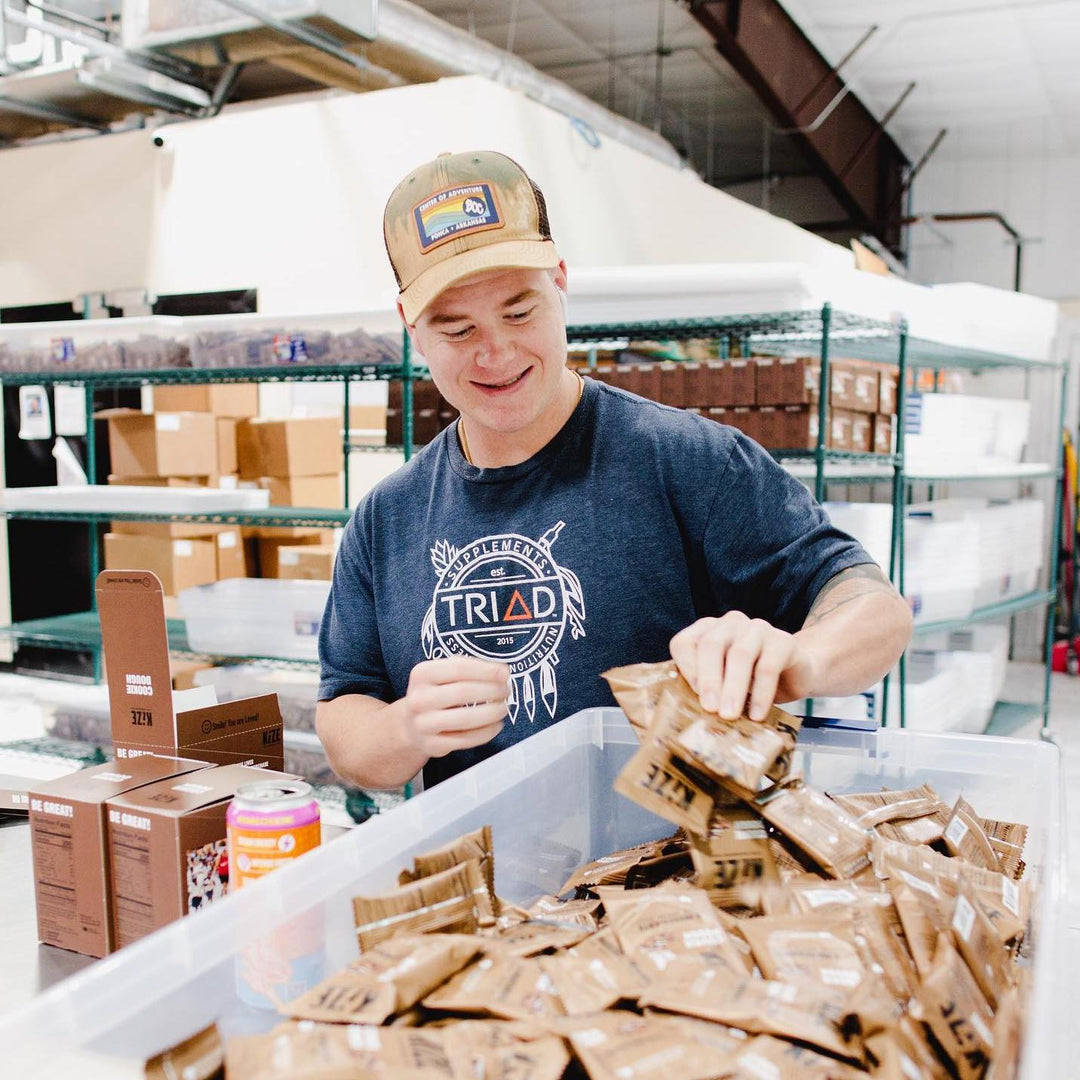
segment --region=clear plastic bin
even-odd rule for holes
[[[181,591],[179,598],[181,612],[186,621],[188,644],[194,652],[235,656],[259,656],[317,661],[317,637],[330,586],[329,582],[294,580],[236,578]]]
[[[130,1056],[151,1054],[216,1020],[224,1035],[268,1029],[277,1015],[245,1008],[235,993],[234,964],[239,953],[289,918],[303,915],[323,922],[327,974],[357,957],[350,898],[391,888],[413,855],[486,823],[493,825],[497,891],[504,899],[524,903],[557,890],[574,867],[627,844],[668,835],[672,826],[612,791],[612,782],[638,743],[621,711],[600,708],[575,715],[374,820],[233,895],[146,938],[64,982],[0,1020],[0,1040],[9,1074],[25,1080],[58,1074],[57,1066],[86,1051]],[[810,783],[833,792],[932,784],[947,802],[962,794],[983,814],[1028,823],[1027,874],[1037,889],[1034,981],[1023,1072],[1025,1080],[1069,1076],[1056,1042],[1066,1028],[1060,922],[1063,911],[1063,819],[1059,752],[1051,745],[1030,741],[885,730],[864,733],[810,730],[801,738],[796,763]]]

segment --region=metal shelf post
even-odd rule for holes
[[[1058,599],[1058,565],[1061,553],[1061,536],[1063,516],[1063,502],[1065,493],[1064,474],[1064,437],[1068,380],[1068,367],[1062,371],[1060,394],[1059,421],[1057,432],[1057,478],[1055,486],[1054,521],[1051,537],[1051,554],[1048,589],[1053,597],[1047,606],[1044,647],[1044,677],[1041,736],[1045,738],[1049,736],[1049,721],[1054,634]]]

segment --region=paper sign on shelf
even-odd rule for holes
[[[19,437],[24,440],[34,440],[47,439],[52,436],[51,413],[47,392],[45,386],[20,386],[19,391],[20,413],[20,426]]]
[[[59,384],[54,387],[54,396],[56,416],[55,427],[57,436],[85,436],[87,432],[86,396],[82,387]]]

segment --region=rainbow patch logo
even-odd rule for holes
[[[503,223],[491,187],[488,183],[477,183],[442,190],[414,207],[413,214],[421,250],[426,251],[464,233],[502,227]]]

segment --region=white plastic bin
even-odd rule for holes
[[[186,622],[188,643],[191,650],[211,654],[238,656],[260,656],[304,660],[317,660],[317,637],[322,616],[329,594],[330,583],[317,581],[237,578],[181,591],[179,598],[181,612]]]
[[[350,897],[394,887],[398,873],[414,854],[489,822],[494,828],[497,891],[504,899],[524,903],[558,889],[574,867],[624,845],[669,834],[672,826],[612,791],[612,782],[638,743],[620,710],[595,708],[569,718],[215,904],[148,937],[62,983],[0,1020],[6,1074],[30,1080],[58,1074],[57,1065],[85,1051],[132,1056],[156,1052],[215,1020],[225,1036],[272,1027],[279,1017],[245,1008],[235,994],[234,963],[238,953],[290,917],[307,914],[325,926],[325,971],[335,971],[356,957]],[[1054,1041],[1066,1026],[1060,924],[1063,907],[1063,845],[1059,753],[1052,745],[1018,740],[881,730],[867,733],[810,730],[801,738],[796,763],[811,784],[833,791],[904,787],[930,782],[947,802],[962,794],[983,814],[1028,823],[1027,875],[1038,888],[1035,945],[1036,968],[1023,1070],[1026,1080],[1069,1076]]]

